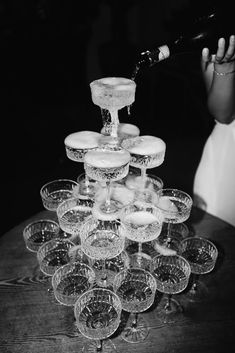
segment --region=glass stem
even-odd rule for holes
[[[106,263],[105,259],[101,259],[101,270],[102,274],[101,277],[102,281],[106,281],[107,277],[106,268]]]
[[[167,232],[166,243],[168,243],[169,242],[171,237],[170,238],[171,232],[171,224],[169,221],[167,224]]]
[[[108,212],[110,211],[111,201],[111,182],[109,181],[106,182],[107,191],[105,205],[106,203],[106,211]]]
[[[193,280],[192,285],[190,291],[194,293],[197,291],[198,282],[199,278],[199,275],[197,274],[192,274],[193,276]]]
[[[171,310],[171,301],[172,295],[171,294],[167,294],[167,301],[165,305],[165,308],[166,312],[172,311]]]
[[[100,340],[96,340],[96,352],[102,352],[102,341]]]
[[[118,127],[119,123],[118,114],[118,110],[110,110],[111,120],[111,136],[116,139],[118,138]]]
[[[133,316],[132,325],[131,323],[131,328],[136,328],[137,327],[138,313],[134,313]]]
[[[142,255],[141,257],[142,249],[142,243],[140,242],[138,242],[138,253],[137,257],[138,255],[137,263],[138,261],[138,266],[141,267],[142,263]]]
[[[105,133],[110,133],[110,127],[111,119],[109,111],[106,109],[101,108],[101,110],[102,122],[105,129]]]
[[[87,174],[85,172],[85,185],[86,189],[89,189],[89,178]]]
[[[146,178],[146,168],[141,168],[141,187],[144,191],[145,188]]]

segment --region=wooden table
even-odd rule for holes
[[[74,329],[73,308],[53,303],[46,289],[45,278],[41,275],[37,265],[36,254],[26,250],[22,235],[23,228],[32,220],[42,218],[55,218],[55,214],[48,211],[43,211],[17,226],[0,238],[0,353],[58,353],[81,352],[85,338]],[[203,236],[213,241],[218,247],[219,255],[215,269],[209,274],[201,276],[209,289],[209,294],[206,302],[196,303],[184,302],[184,319],[176,324],[166,325],[161,323],[158,319],[154,308],[143,314],[149,323],[150,329],[149,335],[143,343],[135,344],[128,344],[121,339],[120,335],[116,334],[112,338],[119,352],[152,353],[180,353],[185,352],[189,353],[200,352],[211,353],[231,351],[235,343],[235,228],[217,218],[202,212],[194,208],[188,223],[196,234]]]

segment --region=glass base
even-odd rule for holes
[[[110,353],[117,352],[116,348],[112,341],[110,339],[106,339],[102,341],[102,349],[98,350],[97,347],[96,341],[94,340],[87,341],[84,345],[82,349],[82,352],[85,353],[95,353],[99,352],[106,353]]]
[[[194,302],[200,302],[204,300],[208,299],[209,293],[209,291],[207,287],[203,282],[199,281],[197,281],[197,283],[192,285],[187,292],[183,295],[184,299]]]
[[[137,325],[134,327],[131,326],[131,323],[128,319],[128,322],[130,325],[124,329],[121,335],[122,339],[129,343],[137,343],[142,341],[145,340],[148,335],[149,331],[146,320],[145,321],[142,317],[138,317],[137,320]]]
[[[160,321],[164,323],[169,324],[174,323],[178,321],[182,321],[183,308],[182,307],[180,303],[176,300],[172,298],[171,297],[170,306],[166,304],[168,304],[168,298],[164,296],[159,304],[159,306],[157,309],[157,316]]]

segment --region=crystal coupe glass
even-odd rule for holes
[[[92,212],[92,208],[93,204],[92,200],[86,199],[81,199],[76,197],[72,197],[64,201],[58,206],[57,211],[57,215],[59,224],[61,229],[65,232],[70,235],[70,239],[75,242],[79,242],[80,240],[79,236],[80,228],[82,224],[86,219],[86,218],[90,216]]]
[[[76,325],[81,334],[91,340],[83,346],[82,352],[94,352],[109,353],[116,352],[115,346],[109,338],[117,329],[120,323],[120,320],[122,308],[120,299],[114,292],[108,289],[100,288],[94,288],[82,294],[75,303],[74,308],[74,314],[76,321]]]
[[[181,248],[181,256],[185,258],[190,263],[193,280],[192,286],[188,292],[184,296],[188,299],[192,301],[200,301],[204,299],[208,296],[208,291],[207,287],[198,277],[203,274],[210,273],[214,268],[218,255],[218,251],[215,245],[209,240],[198,236],[190,237],[182,240],[180,248]]]
[[[164,216],[164,223],[167,224],[167,230],[164,224],[164,233],[165,231],[164,239],[165,245],[170,245],[173,239],[171,238],[175,235],[172,233],[171,235],[171,224],[177,224],[185,222],[190,216],[191,211],[193,203],[191,196],[185,192],[177,189],[169,188],[164,188],[157,191],[158,198],[158,202],[156,206],[161,210]]]
[[[119,212],[119,208],[116,202],[110,198],[111,188],[111,182],[119,180],[123,178],[128,174],[129,168],[130,154],[126,151],[121,148],[116,148],[112,149],[108,148],[98,148],[87,152],[84,159],[84,165],[87,175],[91,178],[100,182],[106,182],[107,190],[106,199],[104,203],[101,203],[100,208],[101,213],[110,214],[114,213]]]
[[[126,106],[129,109],[135,99],[136,84],[133,80],[121,77],[105,77],[91,82],[90,85],[92,100],[93,103],[101,108],[101,113],[104,123],[110,116],[111,123],[109,124],[110,134],[114,141],[118,144],[118,128],[119,124],[118,111]]]
[[[40,190],[40,194],[44,208],[50,211],[56,211],[57,208],[60,203],[69,198],[73,196],[75,190],[78,188],[79,184],[75,181],[68,179],[56,179],[58,180],[53,180],[43,185]]]
[[[106,287],[112,286],[112,282],[113,278],[108,267],[109,262],[122,253],[124,249],[125,243],[125,239],[121,222],[117,220],[113,221],[105,221],[97,219],[91,216],[87,220],[83,225],[80,232],[81,240],[81,248],[85,255],[92,259],[93,265],[95,261],[99,261],[98,267],[96,273],[96,282],[99,286]]]
[[[165,142],[161,139],[157,137],[149,135],[137,136],[139,137],[131,138],[127,139],[122,142],[121,146],[128,151],[131,155],[130,166],[132,166],[140,169],[141,173],[141,178],[140,193],[147,189],[145,187],[146,183],[146,173],[147,169],[154,168],[159,166],[163,163],[165,155],[166,146]]]
[[[92,287],[94,283],[95,279],[95,273],[92,268],[88,265],[82,262],[78,261],[79,262],[68,263],[62,266],[56,270],[52,277],[52,285],[54,293],[55,298],[60,304],[68,306],[73,306],[80,295],[81,295]]]
[[[159,236],[161,231],[164,218],[162,212],[158,208],[151,204],[139,201],[136,201],[126,206],[121,210],[120,214],[120,218],[124,228],[124,233],[127,239],[138,242],[138,254],[137,252],[139,267],[141,267],[142,259],[145,256],[142,252],[142,244],[146,242],[150,242],[154,240]]]
[[[44,274],[48,276],[52,276],[58,268],[64,265],[70,261],[68,254],[69,249],[75,245],[73,242],[68,239],[60,239],[56,238],[49,241],[44,244],[38,249],[37,254],[37,258],[40,268],[40,269]]]
[[[85,154],[90,150],[99,146],[99,141],[103,134],[94,131],[86,130],[81,131],[75,132],[70,134],[65,138],[64,143],[67,157],[71,160],[79,163],[83,163]],[[89,178],[86,173],[83,182],[79,183],[79,194],[86,197],[92,198],[94,194],[94,185],[90,182]]]
[[[174,323],[179,319],[182,312],[182,308],[179,302],[171,297],[173,295],[181,292],[187,287],[191,271],[190,265],[187,260],[182,257],[178,255],[166,256],[162,255],[158,255],[153,258],[151,265],[151,273],[155,276],[156,282],[157,290],[167,295],[162,297],[162,299],[157,310],[157,315],[160,320],[165,323]]]
[[[27,249],[33,252],[37,252],[40,246],[54,238],[58,238],[60,234],[60,228],[58,223],[54,221],[47,219],[40,219],[42,220],[37,220],[32,222],[25,227],[23,231],[23,236],[25,243]]]
[[[143,341],[147,336],[149,331],[147,322],[140,316],[138,314],[145,311],[150,308],[154,301],[156,289],[156,282],[154,276],[150,272],[143,269],[137,268],[129,268],[131,269],[124,270],[117,274],[114,280],[114,291],[120,298],[123,310],[124,310],[132,314],[129,319],[125,328],[121,335],[124,340],[130,343],[137,343]]]

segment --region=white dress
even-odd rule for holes
[[[235,226],[235,120],[234,120],[229,125],[218,123],[217,121],[212,131],[205,144],[199,165],[195,175],[193,188],[194,198],[194,205],[219,218]]]

